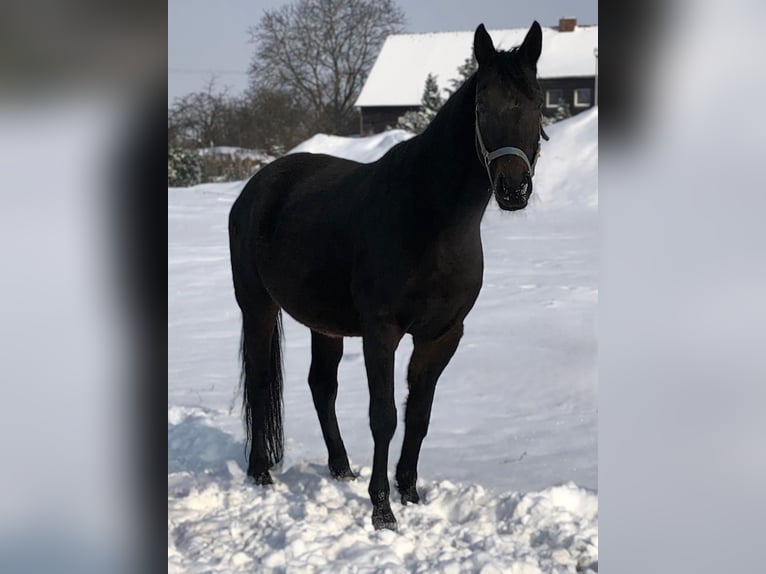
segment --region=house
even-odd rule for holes
[[[419,109],[426,78],[429,73],[434,74],[445,98],[452,79],[458,78],[458,69],[472,53],[474,31],[391,35],[386,39],[355,104],[360,111],[360,134],[378,133],[396,125],[398,118],[406,112]],[[543,49],[538,64],[538,76],[545,95],[544,114],[553,117],[561,103],[568,104],[572,116],[593,106],[597,103],[597,61],[598,27],[578,25],[575,18],[561,18],[557,27],[543,27]],[[521,44],[529,28],[506,30],[489,30],[497,49],[507,49]]]

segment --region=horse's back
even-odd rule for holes
[[[281,157],[265,166],[253,175],[247,183],[232,208],[232,217],[256,216],[261,220],[275,214],[271,212],[300,197],[325,191],[363,165],[357,162],[323,154],[298,153]]]

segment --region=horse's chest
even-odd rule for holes
[[[481,258],[472,261],[464,258],[440,257],[422,262],[417,274],[409,287],[406,299],[405,311],[408,323],[412,326],[411,330],[420,331],[427,335],[437,335],[463,320],[474,304],[481,288],[483,268]]]
[[[463,296],[467,296],[480,286],[481,278],[481,269],[459,261],[438,265],[424,265],[419,271],[416,281],[416,288],[428,294],[429,298],[435,300],[444,299],[448,300],[459,299]]]

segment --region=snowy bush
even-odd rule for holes
[[[273,156],[259,152],[240,148],[222,147],[218,148],[205,148],[194,150],[190,150],[182,148],[169,148],[168,159],[168,187],[187,187],[203,183],[211,183],[237,181],[246,180],[266,164],[273,160]]]
[[[410,111],[399,117],[395,129],[402,129],[414,133],[421,133],[430,122],[430,119],[423,109],[416,111]]]
[[[554,115],[549,117],[547,116],[543,116],[543,125],[547,126],[567,118],[571,117],[571,113],[570,106],[562,100],[559,100],[558,106]]]
[[[566,103],[560,100],[555,115],[554,114],[555,121],[560,121],[568,118],[572,116],[569,104]]]
[[[168,148],[168,186],[175,187],[187,187],[200,183],[202,174],[201,165],[199,158],[195,151],[179,148]]]
[[[205,183],[239,181],[247,179],[262,167],[275,158],[268,155],[250,150],[233,148],[221,150],[209,148],[198,150],[201,164],[201,181]]]

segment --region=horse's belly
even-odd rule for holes
[[[351,299],[350,288],[350,277],[345,272],[321,267],[309,272],[297,270],[283,271],[272,281],[265,280],[267,289],[280,307],[296,320],[314,330],[330,336],[357,336],[361,334],[359,317]]]
[[[361,336],[360,322],[354,310],[347,307],[333,307],[326,304],[318,305],[308,305],[297,302],[294,304],[284,304],[283,309],[298,322],[317,332],[330,336],[337,337]]]

